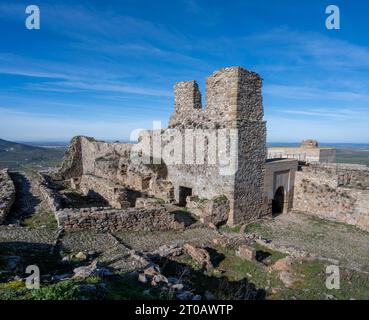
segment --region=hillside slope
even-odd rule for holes
[[[0,168],[4,168],[17,169],[21,168],[25,166],[29,167],[32,166],[41,168],[50,166],[54,166],[58,164],[62,159],[64,154],[65,148],[61,147],[55,148],[47,148],[34,146],[18,143],[7,141],[0,138]]]

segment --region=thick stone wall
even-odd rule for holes
[[[302,171],[298,171],[296,175],[294,201],[294,210],[305,212],[325,218],[354,225],[365,230],[369,231],[369,189],[357,188],[352,187],[348,184],[344,185],[340,184],[340,176],[343,170],[348,170],[354,168],[349,165],[313,165],[315,166],[302,167]],[[353,166],[356,168],[355,172],[357,179],[355,185],[360,181],[364,184],[367,180],[367,168],[363,167],[361,179],[359,179],[359,171],[357,166]]]
[[[369,167],[361,165],[349,164],[338,164],[332,167],[336,167],[337,177],[337,182],[339,186],[343,186],[365,190],[369,190]]]
[[[176,230],[184,228],[183,224],[176,221],[175,222],[174,215],[169,213],[165,208],[156,206],[157,207],[139,208],[131,208],[124,210],[94,208],[78,209],[66,209],[59,211],[55,214],[59,226],[67,230],[71,229],[75,230],[80,229],[94,230],[103,232],[128,230],[135,231],[145,231]]]
[[[60,172],[62,178],[67,179],[79,177],[85,174],[97,176],[108,179],[113,182],[120,183],[126,183],[126,173],[129,163],[129,156],[132,145],[130,144],[116,143],[109,143],[98,141],[90,137],[78,136],[73,138],[64,158]]]
[[[264,212],[264,205],[263,205],[265,165],[266,153],[266,126],[264,121],[245,121],[238,127],[238,169],[235,175],[233,207],[233,213],[230,214],[229,224],[247,223],[256,220],[262,216]]]
[[[8,173],[8,169],[2,169],[4,170],[0,170],[0,224],[2,224],[3,223],[13,204],[14,204],[16,193],[15,187],[13,182],[11,178]]]
[[[206,108],[200,108],[198,100],[193,98],[199,96],[197,85],[193,82],[187,83],[181,83],[175,86],[175,101],[181,103],[175,103],[175,108],[169,122],[169,127],[179,129],[234,129],[237,133],[237,153],[236,158],[237,170],[232,174],[220,174],[220,165],[168,165],[168,179],[173,182],[177,201],[180,186],[190,188],[195,196],[210,199],[223,193],[229,200],[231,206],[228,223],[232,224],[245,223],[259,218],[263,212],[263,194],[264,172],[266,153],[266,126],[263,120],[263,111],[261,90],[262,80],[256,73],[248,71],[240,67],[223,68],[215,72],[206,79]]]
[[[109,143],[98,141],[89,137],[79,136],[73,138],[66,154],[58,178],[70,180],[72,188],[81,189],[85,194],[89,191],[94,191],[107,200],[112,207],[119,208],[124,207],[124,188],[129,188],[141,192],[146,192],[151,195],[156,196],[160,196],[169,202],[173,200],[173,187],[170,182],[165,180],[167,174],[166,169],[164,164],[151,164],[135,163],[132,161],[131,154],[133,145],[121,143]]]

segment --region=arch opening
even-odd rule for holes
[[[282,186],[278,188],[275,193],[274,196],[272,203],[272,215],[275,216],[276,216],[283,213],[284,209],[284,189]]]

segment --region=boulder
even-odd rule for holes
[[[276,271],[277,271],[279,275],[279,279],[284,283],[286,287],[292,287],[295,282],[297,281],[297,278],[292,269],[293,261],[295,260],[289,256],[286,257],[278,260],[271,266],[271,270]]]
[[[253,248],[249,246],[244,244],[245,245],[240,245],[237,251],[236,250],[236,255],[240,257],[241,258],[251,260],[255,260],[256,256],[256,250]]]
[[[217,237],[213,239],[213,243],[218,246],[220,246],[224,248],[229,246],[230,242],[229,238],[228,238],[224,236],[221,236]]]
[[[189,291],[184,291],[182,292],[177,294],[176,297],[180,300],[192,300],[192,299],[194,295]]]
[[[75,256],[76,258],[80,260],[84,260],[87,259],[86,253],[85,255],[83,252],[78,252]]]
[[[113,274],[111,271],[101,266],[101,264],[96,260],[89,264],[91,265],[79,267],[74,269],[73,272],[74,274],[72,278],[75,279],[83,279],[87,278],[91,276],[109,276]]]
[[[209,253],[206,249],[197,247],[190,244],[185,244],[184,247],[185,252],[193,259],[201,265],[201,267],[208,269],[213,268]]]

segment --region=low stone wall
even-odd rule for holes
[[[135,231],[143,230],[148,231],[171,230],[175,230],[184,228],[184,224],[176,221],[174,214],[169,213],[165,207],[159,204],[157,199],[149,198],[146,199],[147,207],[140,207],[120,209],[116,209],[108,207],[96,207],[77,209],[67,208],[63,208],[62,203],[62,199],[57,189],[56,190],[46,176],[39,175],[38,187],[41,195],[48,204],[51,210],[53,211],[59,227],[67,230],[76,229],[87,229],[105,232],[112,231],[130,230]]]
[[[80,180],[79,189],[86,195],[92,192],[100,196],[109,203],[109,205],[115,208],[119,209],[123,208],[127,208],[131,206],[127,188],[121,186],[111,182],[109,180],[91,175],[83,175]]]
[[[294,201],[294,210],[304,212],[328,219],[353,225],[365,230],[369,231],[369,190],[365,190],[344,186],[340,186],[339,181],[337,168],[341,168],[343,166],[321,165],[312,167],[303,167],[302,170],[296,173]],[[363,175],[365,177],[365,169]]]
[[[184,228],[184,224],[176,221],[175,222],[174,215],[169,213],[165,207],[160,207],[156,206],[151,208],[129,208],[124,210],[114,209],[95,208],[77,209],[66,209],[56,212],[56,218],[58,222],[58,226],[67,230],[70,229],[84,229],[100,231],[104,232],[111,231],[131,230],[134,231],[143,231],[176,230]]]
[[[8,169],[3,169],[5,170],[0,170],[0,224],[2,224],[3,223],[13,204],[14,204],[16,192],[14,184],[8,173]]]
[[[48,205],[51,211],[55,212],[61,209],[62,207],[62,203],[61,198],[59,194],[55,189],[50,186],[48,179],[44,176],[40,174],[39,175],[37,183],[37,187],[41,195],[44,200]]]
[[[336,149],[334,148],[305,147],[269,147],[268,150],[268,158],[290,158],[296,159],[303,162],[312,163],[317,163],[322,162],[334,163],[336,160]]]

